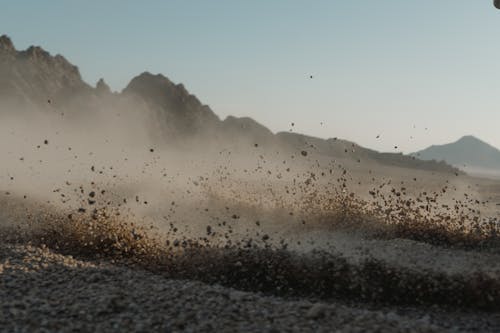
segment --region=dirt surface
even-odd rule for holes
[[[87,332],[102,331],[113,332],[134,331],[139,332],[164,331],[281,332],[332,332],[426,332],[463,331],[492,332],[500,330],[500,319],[497,314],[483,313],[449,312],[433,308],[384,308],[375,310],[368,305],[359,304],[355,306],[339,302],[319,302],[304,299],[298,300],[268,296],[258,293],[243,292],[228,288],[191,281],[168,279],[143,270],[114,265],[108,262],[84,261],[54,253],[46,248],[0,244],[0,327],[3,332]]]
[[[6,129],[1,135],[0,156],[6,156],[0,167],[0,259],[0,331],[146,331],[357,331],[361,332],[500,331],[500,265],[499,182],[431,168],[418,169],[404,164],[380,163],[370,155],[358,154],[358,147],[351,144],[339,150],[340,155],[334,159],[312,143],[303,141],[297,151],[281,150],[251,141],[225,147],[175,149],[136,135],[129,145],[129,131],[94,130],[91,139],[82,125],[69,126],[60,119],[46,119],[36,128],[20,120],[2,122]]]
[[[248,166],[235,159],[231,173],[226,167],[216,168],[207,177],[195,177],[193,170],[174,170],[164,183],[154,182],[159,167],[154,167],[132,187],[121,181],[105,184],[97,181],[75,180],[33,198],[14,188],[0,200],[0,231],[6,231],[0,249],[0,332],[124,331],[137,332],[163,331],[322,332],[496,332],[500,330],[500,244],[495,229],[484,228],[488,220],[482,218],[497,214],[498,183],[489,180],[419,171],[409,177],[406,169],[379,167],[375,169],[337,166],[330,177],[329,167],[302,167],[287,175],[278,164],[246,174],[242,172]],[[437,193],[426,204],[432,206],[428,215],[410,218],[418,209],[419,201],[429,197],[422,192]],[[467,231],[477,215],[480,233]],[[451,203],[463,208],[456,213],[442,208]],[[381,189],[379,197],[371,198],[370,191]],[[373,206],[371,202],[383,202],[382,206]],[[396,213],[384,215],[387,208]],[[444,229],[434,229],[444,222]]]

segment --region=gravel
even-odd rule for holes
[[[46,248],[23,245],[2,244],[0,248],[0,331],[5,332],[202,332],[210,331],[225,332],[388,332],[500,331],[500,320],[498,315],[485,313],[462,313],[437,308],[423,309],[406,309],[389,307],[377,308],[362,304],[347,304],[339,302],[317,302],[313,300],[279,298],[186,280],[174,280],[139,269],[116,265],[109,262],[95,262],[78,260],[70,256],[58,254]]]

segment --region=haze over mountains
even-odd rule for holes
[[[500,150],[485,142],[473,136],[469,135],[461,138],[455,142],[442,145],[434,145],[413,154],[412,155],[424,160],[429,160],[444,161],[465,171],[472,173],[491,175],[500,175]]]
[[[221,148],[256,147],[272,150],[283,150],[291,153],[318,154],[334,158],[346,158],[361,162],[371,161],[379,164],[446,172],[458,172],[455,168],[439,161],[445,159],[431,154],[424,154],[423,158],[432,160],[426,161],[396,153],[381,153],[361,147],[354,143],[334,138],[325,140],[291,132],[273,133],[264,126],[250,118],[238,118],[230,116],[222,121],[209,106],[203,104],[181,84],[176,84],[161,74],[142,73],[131,80],[127,87],[121,93],[113,93],[102,79],[93,87],[83,81],[77,67],[70,63],[61,55],[52,55],[40,47],[32,46],[23,51],[16,50],[13,43],[7,36],[3,35],[0,40],[0,113],[19,112],[29,114],[30,110],[34,112],[57,112],[70,119],[83,119],[89,112],[104,112],[108,109],[123,110],[150,115],[148,120],[151,127],[150,135],[167,143],[185,146],[191,144]],[[449,162],[457,165],[454,158]],[[494,165],[495,160],[487,163]]]

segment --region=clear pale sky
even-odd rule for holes
[[[500,148],[500,11],[494,8],[491,0],[342,0],[308,1],[304,0],[148,1],[62,1],[6,1],[0,0],[0,33],[9,35],[19,50],[33,44],[40,45],[53,54],[59,53],[78,66],[85,81],[93,85],[102,76],[114,90],[122,90],[133,77],[144,71],[164,74],[176,83],[182,83],[204,103],[209,105],[222,118],[228,115],[250,116],[275,131],[289,130],[291,121],[295,123],[294,131],[325,138],[341,137],[378,150],[394,151],[394,145],[406,153],[434,144],[451,142],[466,134],[472,134]]]

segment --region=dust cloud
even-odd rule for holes
[[[76,254],[133,258],[136,262],[175,276],[220,283],[251,290],[327,297],[345,295],[371,300],[402,302],[440,302],[462,306],[466,301],[477,307],[494,308],[500,292],[497,288],[492,299],[481,291],[471,291],[470,274],[479,275],[484,283],[498,284],[498,232],[495,203],[489,202],[476,179],[463,175],[382,165],[373,160],[321,155],[312,145],[295,150],[278,145],[261,145],[246,139],[226,142],[208,136],[181,145],[164,139],[153,112],[143,103],[125,98],[118,103],[100,104],[80,112],[50,105],[30,110],[8,110],[0,113],[0,176],[3,225],[9,236]],[[466,300],[445,288],[453,282],[460,287]],[[419,298],[408,292],[421,282]],[[404,282],[395,290],[390,281],[397,278]],[[335,267],[333,275],[325,274],[324,267]],[[323,283],[323,287],[311,288],[310,283]],[[381,274],[374,278],[373,268]],[[432,287],[437,280],[441,289]]]

